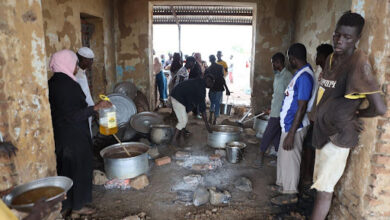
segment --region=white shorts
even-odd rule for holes
[[[176,127],[179,130],[181,130],[186,127],[188,120],[188,115],[186,109],[186,107],[178,101],[172,97],[171,96],[172,106],[172,107],[175,113],[178,120]]]
[[[345,148],[339,147],[335,145],[331,142],[329,142],[321,149],[316,150],[315,164],[313,178],[314,183],[311,188],[313,188],[319,191],[331,193],[334,191],[335,186],[343,174],[345,169],[348,157],[350,150],[349,148]]]

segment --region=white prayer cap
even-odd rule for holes
[[[86,58],[92,59],[94,58],[94,54],[92,50],[90,48],[86,47],[81,47],[78,51],[77,53],[82,56]]]

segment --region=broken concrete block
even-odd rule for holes
[[[149,156],[153,159],[154,159],[158,157],[160,155],[157,147],[152,147],[154,148],[150,148],[147,153],[148,153]]]
[[[242,191],[247,192],[251,192],[253,190],[252,186],[252,182],[247,178],[245,177],[241,177],[234,182],[235,188],[236,188]]]
[[[130,181],[130,186],[136,189],[137,190],[143,189],[144,188],[149,185],[149,181],[146,175],[144,174],[135,178]]]
[[[225,203],[229,203],[229,202],[231,198],[231,194],[227,191],[226,190],[224,191],[223,192],[218,190],[214,187],[213,187],[209,189],[210,195],[210,203],[213,205],[217,205]]]
[[[123,220],[141,220],[141,218],[140,218],[136,215],[132,215],[134,216],[129,216],[122,219]]]
[[[184,202],[191,202],[191,203],[193,202],[194,192],[189,190],[180,190],[176,192],[176,194],[177,192],[176,199],[181,201]]]
[[[208,192],[206,188],[202,187],[199,187],[195,190],[194,195],[193,204],[196,206],[200,206],[207,203],[208,202],[210,197],[210,193]]]
[[[215,154],[221,155],[221,157],[226,157],[226,151],[221,149],[217,149],[216,151],[215,149]]]
[[[212,160],[217,160],[221,158],[221,155],[219,154],[213,154],[209,156],[209,159]]]
[[[189,152],[179,151],[178,150],[175,154],[176,159],[185,159],[191,156],[191,153]]]
[[[209,168],[209,164],[193,164],[191,169],[197,171],[201,171],[208,170]]]
[[[246,128],[245,130],[244,128],[244,133],[249,136],[255,136],[256,135],[256,131],[254,129],[250,128]]]
[[[93,179],[92,183],[95,185],[104,185],[108,180],[108,179],[105,174],[105,173],[99,170],[93,170]]]
[[[203,184],[203,177],[201,175],[197,174],[193,174],[183,177],[184,182],[187,184],[194,186],[198,186],[199,184]]]
[[[160,166],[171,163],[171,158],[167,156],[161,158],[159,158],[155,160],[156,165]]]

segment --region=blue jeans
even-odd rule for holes
[[[209,98],[211,103],[210,108],[210,112],[214,112],[216,118],[217,117],[220,115],[220,105],[222,101],[222,99],[223,91],[209,91]]]

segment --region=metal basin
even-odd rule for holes
[[[233,105],[229,104],[225,104],[221,103],[220,106],[220,114],[223,115],[231,115],[231,110]]]
[[[151,112],[141,112],[131,117],[130,123],[133,128],[138,132],[145,134],[146,134],[150,133],[151,129],[151,125],[159,124],[163,123],[163,117],[158,114]]]
[[[57,195],[50,198],[46,199],[46,201],[50,201],[55,199],[66,194],[68,190],[72,187],[73,183],[73,182],[70,178],[62,176],[54,176],[52,177],[48,177],[32,181],[18,186],[13,189],[10,193],[3,197],[3,200],[6,205],[14,209],[25,212],[30,212],[32,207],[35,205],[33,203],[20,205],[12,205],[12,203],[13,199],[17,197],[17,196],[30,190],[31,190],[43,187],[58,187],[63,189],[64,191],[61,193]]]
[[[266,128],[268,124],[268,119],[264,118],[255,118],[255,119],[254,123],[253,128],[256,132],[256,137],[258,138],[262,138],[263,134],[264,133]]]
[[[207,143],[210,146],[214,148],[224,148],[226,147],[226,143],[234,141],[239,141],[241,133],[243,132],[243,129],[239,127],[227,125],[217,125],[212,128],[213,132],[208,134],[208,138]]]
[[[151,128],[151,139],[153,143],[158,144],[168,144],[171,139],[173,135],[173,131],[172,127],[168,125],[159,124],[157,125],[152,125]]]
[[[123,142],[122,145],[118,144],[112,145],[107,147],[100,151],[100,154],[104,160],[104,165],[106,174],[109,179],[113,179],[115,178],[120,179],[124,179],[133,178],[142,174],[146,173],[149,169],[148,156],[146,152],[151,148],[143,143],[135,142]],[[124,146],[132,156],[129,158],[123,148]]]

